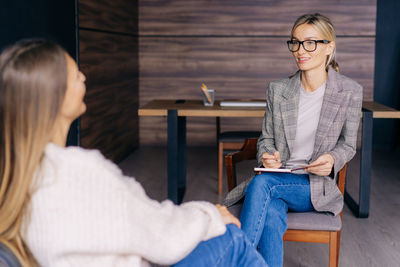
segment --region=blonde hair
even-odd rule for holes
[[[23,241],[21,236],[23,216],[26,214],[30,196],[30,189],[34,174],[41,162],[46,144],[50,141],[53,126],[65,94],[67,82],[66,52],[58,45],[46,40],[26,40],[18,43],[6,49],[0,56],[0,203],[0,241],[7,245],[16,255],[23,266],[31,266],[36,265],[34,258]]]
[[[301,16],[297,19],[292,27],[291,36],[292,38],[294,32],[297,27],[303,24],[309,24],[315,27],[315,28],[322,36],[325,40],[332,41],[336,41],[336,33],[333,25],[329,18],[325,16],[318,13],[312,14],[305,14]],[[327,71],[330,65],[336,72],[339,72],[339,66],[336,60],[336,47],[335,45],[333,52],[327,56],[326,65],[326,69]]]

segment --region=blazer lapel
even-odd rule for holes
[[[316,133],[314,148],[312,157],[313,161],[318,154],[318,151],[326,136],[327,135],[345,96],[345,94],[341,92],[342,90],[341,86],[338,81],[338,75],[334,70],[330,68],[328,72],[328,78],[322,105],[319,121]]]
[[[297,124],[299,101],[299,95],[301,83],[300,82],[300,71],[298,71],[290,80],[285,90],[282,94],[283,99],[280,105],[281,117],[283,122],[285,135],[289,150],[292,153],[293,149],[296,133]]]

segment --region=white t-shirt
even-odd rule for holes
[[[292,168],[296,166],[308,164],[313,152],[316,132],[318,126],[326,85],[324,82],[319,88],[312,92],[306,92],[301,86],[300,92],[299,107],[295,140],[293,148],[291,152],[290,157],[286,164],[286,168]]]

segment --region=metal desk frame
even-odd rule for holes
[[[345,189],[344,198],[345,202],[355,215],[360,218],[368,218],[369,214],[370,199],[371,177],[372,150],[373,112],[363,109],[362,112],[362,133],[360,163],[360,170],[359,193],[359,204],[357,204],[351,195]]]

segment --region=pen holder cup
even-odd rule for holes
[[[211,103],[205,94],[203,92],[203,100],[204,106],[213,106],[214,104],[215,94],[215,90],[213,89],[208,89],[207,91],[211,100]]]

